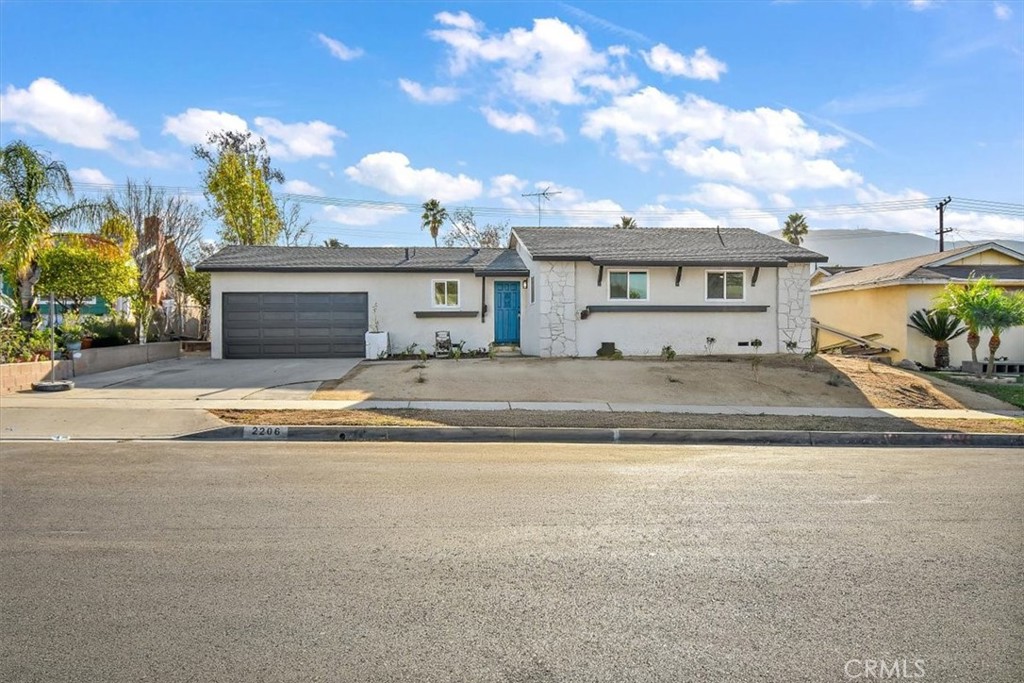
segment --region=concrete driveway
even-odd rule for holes
[[[182,399],[199,401],[213,399],[282,399],[303,400],[308,398],[322,381],[344,376],[359,363],[360,359],[231,360],[180,358],[83,376],[75,378],[76,389],[66,394],[67,398],[93,399],[102,398],[122,398],[127,401],[142,399]]]

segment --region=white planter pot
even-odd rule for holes
[[[379,359],[387,357],[390,351],[389,340],[389,332],[374,332],[370,331],[365,334],[365,359]]]

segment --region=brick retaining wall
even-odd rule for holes
[[[56,363],[55,379],[70,379],[76,376],[118,369],[125,367],[163,360],[178,358],[181,352],[180,342],[159,342],[147,344],[85,349],[80,352],[80,357],[73,360],[61,360]],[[47,361],[7,364],[0,364],[0,394],[30,389],[32,383],[49,378],[51,363]]]

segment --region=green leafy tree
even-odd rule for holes
[[[969,281],[966,285],[952,283],[948,284],[936,299],[936,309],[948,311],[958,317],[967,328],[967,342],[970,349],[973,362],[977,362],[977,348],[980,342],[981,319],[985,312],[998,304],[994,303],[1001,293],[1000,289],[994,285],[991,279],[985,277]]]
[[[805,217],[799,213],[793,213],[788,216],[782,230],[782,235],[783,239],[792,244],[797,246],[801,245],[809,230]]]
[[[341,248],[349,246],[347,244],[343,243],[336,238],[331,237],[323,241],[323,246],[327,247],[336,248]]]
[[[434,245],[436,248],[439,232],[441,227],[448,218],[448,212],[440,203],[437,199],[431,199],[422,204],[423,212],[421,216],[421,225],[422,229],[429,230],[430,234],[434,241]]]
[[[259,245],[276,244],[286,222],[271,190],[271,184],[284,182],[284,174],[272,167],[265,141],[261,138],[253,139],[251,132],[229,132],[210,134],[207,146],[198,145],[193,148],[193,155],[206,163],[203,179],[204,192],[210,205],[212,216],[221,223],[220,238],[226,244]]]
[[[23,327],[30,328],[37,314],[35,287],[41,275],[38,254],[51,244],[53,228],[67,225],[78,219],[90,219],[97,208],[93,203],[73,200],[73,185],[65,165],[21,141],[14,141],[0,149],[0,256],[17,280]]]
[[[933,355],[934,367],[939,368],[948,367],[950,359],[948,341],[966,333],[967,328],[962,326],[959,318],[948,310],[920,309],[911,314],[909,325],[934,342],[935,347]]]
[[[129,255],[117,245],[107,240],[92,235],[59,235],[52,245],[39,252],[37,257],[42,272],[36,288],[59,299],[72,302],[69,308],[77,312],[85,300],[94,297],[101,297],[110,303],[133,292],[136,288],[137,268]]]
[[[627,216],[621,216],[619,223],[612,227],[618,228],[627,229],[634,229],[639,227],[636,221],[633,217]]]

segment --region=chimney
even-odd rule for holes
[[[160,238],[161,219],[156,216],[148,216],[144,221],[143,242],[145,246],[156,246]]]

